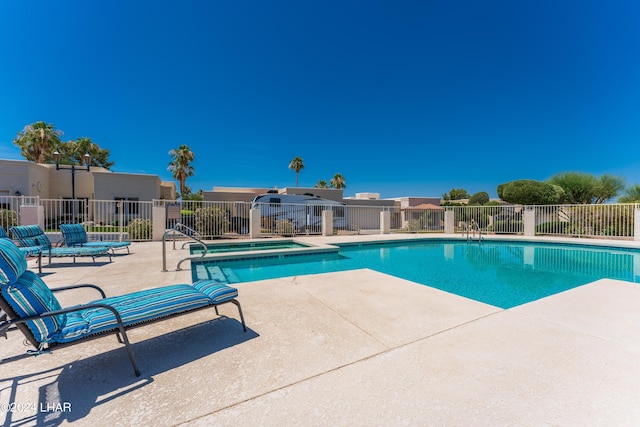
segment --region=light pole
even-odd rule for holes
[[[75,164],[67,165],[60,165],[61,154],[56,150],[53,154],[55,160],[56,166],[56,170],[64,169],[71,170],[72,178],[72,202],[73,218],[74,224],[77,220],[76,213],[76,207],[75,184],[75,176],[76,166]],[[86,171],[90,171],[91,156],[87,152],[83,157],[83,161],[86,166]]]

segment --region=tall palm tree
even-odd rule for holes
[[[42,120],[26,126],[21,133],[20,131],[12,143],[21,148],[21,153],[25,159],[38,163],[53,162],[53,154],[60,142],[60,137],[63,133],[62,131],[55,129],[54,125],[46,123]]]
[[[296,187],[298,187],[298,179],[299,173],[304,167],[303,159],[299,157],[294,157],[296,158],[292,159],[288,167],[296,172]]]
[[[195,155],[188,146],[183,144],[176,149],[169,151],[169,154],[173,160],[169,163],[168,170],[173,173],[173,178],[179,181],[181,197],[189,192],[186,183],[186,178],[194,175],[194,167],[190,164],[194,161]]]
[[[346,181],[344,177],[339,173],[336,173],[332,179],[330,180],[330,184],[332,188],[338,189],[342,189],[346,188]]]

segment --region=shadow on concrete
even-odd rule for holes
[[[46,382],[39,389],[38,403],[33,403],[37,410],[35,414],[25,417],[24,413],[14,417],[12,412],[5,412],[4,426],[21,426],[25,425],[56,426],[66,422],[76,422],[87,416],[93,408],[146,386],[154,381],[154,376],[193,362],[210,355],[256,338],[260,335],[249,328],[243,333],[241,322],[224,316],[215,319],[132,344],[133,352],[141,371],[141,377],[135,376],[124,346],[118,343],[114,336],[106,336],[100,340],[113,340],[115,349],[69,363],[56,368],[10,378],[0,378],[0,403],[7,404],[14,402],[21,386],[34,382]],[[19,363],[25,357],[17,356],[2,361],[16,364],[15,372],[20,370]],[[49,355],[41,355],[37,357],[55,357],[56,353],[66,351],[63,347]],[[79,346],[90,344],[86,342],[77,344]],[[7,390],[10,395],[7,400]]]

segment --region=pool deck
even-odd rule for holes
[[[363,268],[355,271],[283,278],[237,285],[248,329],[244,334],[234,305],[221,306],[219,318],[209,309],[132,330],[129,335],[143,376],[135,377],[124,349],[112,335],[35,357],[27,356],[18,330],[8,331],[8,340],[0,339],[0,421],[6,425],[94,425],[214,426],[496,425],[639,425],[640,419],[640,288],[637,284],[605,279],[524,305],[505,310]],[[168,250],[169,272],[161,272],[161,242],[133,243],[130,255],[117,255],[111,264],[79,259],[76,265],[59,258],[43,268],[43,279],[51,287],[83,283],[98,284],[111,296],[156,286],[190,282],[190,269],[170,271],[188,251]],[[98,296],[85,290],[59,294],[63,306],[92,300]],[[376,240],[385,236],[310,237],[310,241],[328,243],[351,240]],[[623,246],[639,247],[638,242],[624,242]],[[14,402],[13,412],[6,412],[8,403]]]

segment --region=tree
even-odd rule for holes
[[[298,187],[298,179],[299,173],[304,167],[303,159],[299,157],[294,157],[291,161],[288,167],[290,169],[294,170],[296,173],[296,187]]]
[[[81,137],[74,141],[72,140],[59,144],[58,149],[62,156],[61,163],[66,164],[78,163],[82,164],[84,160],[83,157],[87,152],[91,157],[91,165],[110,169],[114,164],[113,160],[109,162],[110,150],[106,149],[101,149],[99,145],[95,143],[88,137]]]
[[[546,205],[559,203],[563,197],[563,193],[561,188],[548,183],[532,180],[517,180],[511,182],[499,185],[497,191],[500,198],[508,203],[528,205]]]
[[[443,199],[446,201],[454,200],[467,199],[470,197],[469,193],[464,189],[463,188],[457,189],[452,188],[448,194],[446,193],[443,194]]]
[[[636,203],[640,202],[640,184],[636,184],[626,189],[624,195],[618,198],[618,203]]]
[[[174,179],[176,179],[179,183],[181,196],[189,193],[191,191],[187,191],[186,179],[194,175],[194,167],[190,164],[194,161],[195,155],[188,146],[183,144],[176,149],[169,151],[169,154],[173,160],[169,163],[168,169],[172,174]]]
[[[327,182],[326,181],[321,179],[322,180],[318,180],[317,185],[316,183],[315,188],[328,188]]]
[[[192,193],[190,188],[186,187],[188,191],[181,195],[182,200],[199,201],[203,201],[204,199],[203,194],[203,190],[201,189],[196,192],[197,193]]]
[[[609,200],[615,198],[620,192],[624,190],[625,186],[624,178],[606,174],[603,174],[598,180],[596,187],[596,203],[600,204],[604,203]]]
[[[339,173],[336,173],[332,179],[330,181],[330,186],[333,188],[338,189],[342,189],[346,188],[346,182],[345,178]]]
[[[53,153],[60,143],[59,137],[64,133],[62,131],[55,129],[54,125],[46,123],[42,120],[26,126],[21,133],[20,131],[12,142],[21,149],[21,153],[25,159],[37,163],[53,163]]]
[[[489,196],[487,192],[478,192],[469,197],[468,204],[471,205],[484,205],[490,201],[490,200]]]
[[[552,177],[548,182],[555,185],[561,186],[565,193],[565,202],[573,204],[582,204],[603,203],[608,200],[615,197],[624,187],[624,179],[619,177],[605,174],[598,178],[591,174],[576,172],[563,172]]]

